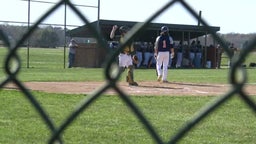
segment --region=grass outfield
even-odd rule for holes
[[[63,139],[65,143],[105,143],[146,144],[155,143],[138,119],[134,115],[123,101],[116,96],[111,96],[103,95],[79,116],[74,123],[67,128],[63,134]],[[243,143],[254,144],[256,140],[256,128],[255,113],[251,110],[238,97],[234,97],[206,118],[183,138],[180,143],[225,143],[239,144]],[[50,132],[48,128],[26,98],[19,91],[1,90],[0,95],[0,144],[11,143],[46,143],[50,136]],[[156,130],[164,142],[169,141],[185,123],[191,120],[205,107],[210,103],[214,102],[219,97],[203,97],[185,96],[174,97],[149,96],[147,97],[130,97],[140,109]],[[22,67],[18,76],[21,81],[104,81],[104,69],[100,68],[81,68],[63,69],[63,49],[30,49],[30,69],[26,68],[26,48],[19,51],[22,62]],[[46,93],[33,91],[32,93],[47,112],[56,126],[59,126],[63,121],[82,100],[87,99],[87,96],[83,95]],[[228,83],[229,69],[224,68],[222,69],[169,69],[168,80],[178,82],[207,83]],[[155,81],[156,78],[154,69],[135,69],[135,79],[138,81]],[[251,68],[247,69],[248,83],[255,83],[255,69]],[[3,62],[6,54],[5,49],[0,49],[1,63]],[[3,69],[1,69],[0,77],[3,81],[6,76]],[[249,56],[247,61],[252,62],[256,62],[255,57]],[[120,80],[124,81],[124,74]]]
[[[82,68],[64,69],[64,52],[63,48],[55,49],[30,48],[29,53],[29,61],[28,61],[27,52],[28,54],[27,48],[20,48],[19,51],[19,56],[21,60],[21,69],[19,74],[19,78],[23,81],[100,81],[104,80],[104,69]],[[228,83],[229,69],[225,68],[220,69],[171,69],[168,77],[170,81],[186,82],[205,83]],[[136,69],[135,74],[135,79],[138,81],[142,81],[155,80],[155,69]],[[254,82],[254,68],[247,69],[248,73],[248,82],[250,83]],[[7,54],[7,50],[4,48],[0,48],[0,63],[3,63],[5,58]],[[256,58],[255,53],[251,53],[246,60],[245,64],[249,65],[250,62],[256,62]],[[3,69],[0,73],[2,80],[5,76]],[[223,59],[222,63],[226,64],[228,59]],[[67,64],[67,55],[65,60],[66,60],[65,64]],[[26,68],[28,64],[30,68]]]
[[[27,52],[28,54],[27,48],[22,48],[18,50],[19,56],[21,60],[21,69],[19,74],[19,78],[23,81],[101,81],[105,79],[104,69],[100,68],[80,68],[64,69],[64,52],[63,48],[53,49],[34,48],[30,48],[29,53],[29,61],[28,61]],[[228,77],[229,73],[229,69],[225,68],[219,69],[170,69],[168,74],[169,81],[185,82],[204,83],[228,83],[229,81]],[[154,69],[135,69],[135,79],[138,81],[146,81],[155,80],[156,78]],[[248,83],[255,83],[255,76],[254,74],[255,68],[251,68],[247,67],[248,79]],[[256,62],[256,53],[252,53],[246,58],[245,64],[248,66],[250,62]],[[7,54],[7,50],[4,48],[0,48],[0,63],[3,64]],[[5,78],[4,70],[0,70],[0,78],[3,79]],[[223,57],[222,65],[227,64],[227,59]],[[124,80],[124,76],[122,76],[120,80]],[[65,64],[67,65],[67,56],[65,60],[66,60]],[[67,55],[67,49],[65,54]],[[29,65],[29,68],[26,67]]]
[[[140,122],[123,102],[122,100],[114,96],[102,96],[79,116],[65,131],[63,135],[63,139],[65,143],[113,143],[118,144],[122,143],[131,144],[152,144],[156,142],[151,139],[149,134]],[[200,123],[181,140],[180,143],[225,143],[240,144],[242,143],[251,144],[255,143],[256,137],[256,127],[255,114],[242,102],[236,97],[224,104]],[[22,94],[16,91],[6,91],[0,92],[0,143],[35,143],[40,144],[47,143],[50,133],[45,124],[40,118],[36,111],[32,108],[30,103],[26,100]],[[192,97],[188,96],[178,97],[155,97],[131,97],[136,104],[155,128],[162,140],[166,142],[187,122],[193,118],[199,111],[204,106],[216,99],[216,97]],[[36,98],[43,106],[55,124],[59,126],[63,121],[72,111],[80,101],[87,97],[83,95],[50,94],[39,92],[33,92]]]

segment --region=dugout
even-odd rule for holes
[[[101,67],[102,63],[103,63],[106,52],[104,49],[99,48],[98,44],[96,43],[79,43],[78,42],[79,46],[76,50],[75,60],[74,63],[74,67],[86,67],[90,68],[97,67]]]
[[[164,25],[168,27],[171,35],[175,41],[188,41],[188,44],[192,39],[196,39],[200,37],[204,37],[205,41],[201,44],[205,46],[210,45],[208,43],[207,36],[212,32],[217,33],[221,28],[213,26],[206,28],[205,26],[189,25],[174,24],[160,23],[151,23],[142,30],[138,37],[135,38],[135,41],[154,42],[156,37],[160,34],[160,28]],[[89,43],[82,43],[83,46],[78,50],[77,57],[75,61],[75,66],[82,67],[101,67],[103,62],[106,55],[107,50],[101,49],[103,48],[98,47],[97,42],[93,44]],[[112,26],[115,25],[121,26],[123,25],[127,26],[131,28],[137,24],[138,22],[127,21],[105,20],[95,21],[89,24],[99,30],[106,41],[110,41],[109,35],[112,29]],[[66,35],[70,37],[87,38],[94,38],[94,34],[90,30],[88,25],[84,25],[77,28],[67,31]],[[207,52],[207,49],[205,50],[202,64],[205,65],[206,61],[210,55],[217,55],[214,53]],[[117,30],[116,36],[120,35]]]
[[[209,45],[211,46],[207,47],[207,52],[206,50],[207,54],[207,57],[208,55],[206,62],[206,66],[207,64],[208,62],[208,66],[205,67],[210,68],[216,68],[217,66],[217,51],[216,47],[212,46],[214,45]]]

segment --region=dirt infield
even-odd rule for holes
[[[129,86],[124,82],[119,82],[118,85],[124,92],[130,95],[147,96],[158,96],[156,95],[165,96],[180,96],[184,95],[195,96],[216,96],[221,95],[225,93],[230,90],[231,86],[222,84],[204,84],[182,83],[173,82],[169,83],[149,82],[139,82],[139,87],[133,86]],[[76,94],[89,94],[93,92],[97,89],[104,85],[104,82],[27,82],[23,84],[29,89],[34,90],[41,91],[51,93],[55,93]],[[250,84],[245,87],[246,92],[250,95],[256,95],[256,84]],[[5,89],[18,89],[14,84],[10,83],[5,86]],[[104,93],[106,94],[111,95],[116,94],[116,93],[113,89],[110,89]]]

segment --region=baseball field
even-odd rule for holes
[[[255,112],[243,100],[238,94],[234,94],[222,103],[216,104],[221,99],[227,94],[235,88],[229,83],[229,68],[224,67],[220,69],[169,69],[168,77],[169,83],[157,83],[154,69],[135,69],[135,80],[139,83],[139,87],[129,86],[125,82],[125,75],[121,75],[117,83],[118,88],[123,91],[139,111],[153,129],[150,131],[143,120],[139,118],[136,111],[131,108],[129,103],[113,89],[109,89],[99,96],[82,111],[61,133],[61,139],[66,143],[114,143],[118,144],[123,143],[131,144],[168,143],[230,143],[234,144],[247,143],[255,144],[256,136],[255,137],[256,129]],[[40,49],[30,48],[29,68],[27,68],[27,48],[19,49],[19,53],[21,60],[21,67],[16,78],[21,82],[32,95],[45,112],[56,129],[60,128],[67,119],[78,108],[93,97],[106,83],[104,68],[78,68],[64,69],[63,53],[63,49]],[[52,131],[42,118],[29,99],[17,85],[11,81],[1,87],[0,98],[0,143],[47,143],[51,136]],[[247,82],[244,87],[244,91],[254,104],[256,93],[256,88],[255,69],[247,67]],[[215,108],[189,129],[183,132],[184,128],[188,127],[210,107],[216,103]],[[249,65],[250,62],[256,62],[255,54],[253,53],[246,58],[245,64]],[[8,77],[3,66],[1,66],[1,82],[5,81]],[[5,48],[0,48],[1,62],[3,64],[7,52]],[[15,62],[12,67],[15,71]],[[223,63],[228,63],[224,58]]]

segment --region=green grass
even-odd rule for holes
[[[106,79],[104,71],[105,72],[103,68],[79,68],[65,69],[61,68],[57,69],[43,68],[22,68],[18,76],[22,81],[80,81],[84,82],[89,81],[103,81]],[[224,84],[229,82],[229,69],[173,69],[169,69],[168,76],[168,80],[172,82],[177,82],[198,83],[220,83]],[[134,74],[135,80],[139,82],[142,81],[156,81],[156,74],[155,69],[135,69]],[[246,69],[248,82],[251,83],[256,83],[255,74],[255,69]],[[125,81],[125,73],[120,78],[121,81]],[[1,77],[7,76],[3,73],[0,73]]]
[[[90,143],[94,144],[96,143],[109,144],[107,143],[146,144],[155,143],[136,116],[118,96],[112,96],[102,95],[69,126],[62,135],[65,143]],[[236,144],[245,143],[254,144],[256,139],[256,127],[255,114],[238,97],[234,97],[207,117],[186,135],[180,142],[185,144],[190,143],[214,143]],[[21,92],[13,90],[0,90],[0,144],[13,143],[33,143],[40,144],[47,143],[51,133],[36,111],[25,96]],[[171,97],[161,96],[148,96],[146,97],[130,97],[140,109],[156,130],[162,139],[166,142],[177,133],[182,126],[191,120],[207,106],[219,98],[210,96],[203,97],[189,96],[175,96]],[[26,58],[27,48],[18,50],[22,61],[22,65],[17,78],[23,82],[30,81],[80,81],[84,82],[91,81],[105,81],[104,68],[80,68],[64,69],[63,60],[63,49],[30,49],[30,68],[26,68]],[[46,111],[56,126],[60,126],[62,123],[78,105],[89,97],[84,95],[47,93],[32,91],[32,93]],[[176,82],[205,83],[220,83],[224,84],[228,83],[229,73],[229,69],[224,68],[220,69],[169,69],[168,81]],[[135,81],[155,81],[156,78],[154,69],[135,69]],[[248,75],[248,83],[255,83],[255,68],[247,68],[246,71]],[[3,63],[7,53],[6,49],[0,48],[0,63]],[[246,60],[247,63],[252,62],[256,62],[255,55],[251,54]],[[4,80],[7,76],[2,65],[0,75],[1,80]],[[125,80],[125,74],[120,77],[121,82]]]
[[[120,98],[113,96],[102,96],[80,115],[66,130],[63,135],[63,140],[67,143],[126,143],[151,144],[156,143],[151,140],[150,136],[141,123],[135,116],[127,106]],[[181,140],[181,143],[230,143],[234,144],[247,143],[254,143],[256,138],[255,134],[256,128],[255,114],[242,102],[237,98],[233,98],[216,111],[201,122]],[[28,101],[22,94],[16,91],[11,91],[5,90],[0,93],[0,125],[1,129],[0,134],[0,143],[45,143],[49,137],[50,131],[34,109]],[[152,124],[162,139],[166,142],[187,122],[192,119],[197,114],[200,109],[216,99],[216,97],[192,97],[188,96],[178,97],[158,97],[151,96],[147,97],[131,97],[132,99]],[[60,126],[64,119],[68,116],[81,100],[86,99],[86,96],[82,95],[49,94],[40,92],[33,92],[36,98],[45,109],[57,126]]]
[[[29,50],[29,68],[27,68],[28,62],[27,52],[28,52],[27,48],[22,48],[18,50],[21,61],[21,68],[19,72],[18,78],[24,81],[104,81],[105,77],[104,70],[103,68],[71,68],[73,69],[64,68],[64,48],[53,49],[31,48]],[[225,68],[220,69],[169,69],[168,77],[169,81],[183,82],[204,83],[229,83],[229,69]],[[156,78],[155,73],[155,69],[135,69],[135,79],[138,81],[155,81]],[[255,81],[254,68],[247,68],[248,80],[249,83],[254,83]],[[4,63],[4,59],[6,58],[7,50],[4,48],[0,48],[0,63]],[[256,58],[255,53],[251,53],[248,57],[245,62],[248,66],[250,62],[256,62]],[[5,70],[3,68],[0,72],[0,78],[2,79],[6,78]],[[67,55],[65,59],[65,63],[67,66]],[[119,79],[124,81],[124,75]],[[223,63],[227,63],[225,59],[223,59]]]

